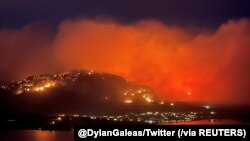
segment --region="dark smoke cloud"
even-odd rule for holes
[[[25,26],[21,29],[11,30],[0,30],[0,49],[1,47],[0,56],[1,61],[0,72],[0,80],[3,82],[12,79],[17,79],[21,77],[29,75],[32,73],[38,73],[44,70],[48,71],[48,67],[54,64],[52,59],[53,55],[49,46],[52,41],[53,33],[51,29],[50,29],[48,25],[40,22],[34,22]]]

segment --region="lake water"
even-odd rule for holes
[[[33,130],[17,130],[15,131],[0,131],[0,141],[73,141],[73,131],[51,131]]]
[[[8,131],[1,131],[0,129],[0,141],[73,141],[73,131],[51,131],[33,130],[18,130],[12,131],[14,130]],[[218,120],[201,120],[188,122],[178,123],[164,123],[161,125],[233,125],[242,124],[242,123],[236,120],[226,119]]]

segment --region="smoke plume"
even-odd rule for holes
[[[56,34],[49,27],[35,23],[28,25],[21,29],[17,30],[4,30],[0,31],[0,46],[1,50],[0,55],[1,62],[0,75],[3,80],[7,78],[21,78],[32,73],[48,72],[72,69],[86,69],[107,72],[120,75],[131,81],[151,86],[157,93],[159,98],[171,101],[190,101],[214,103],[227,104],[248,104],[250,91],[250,29],[250,22],[247,18],[237,21],[229,21],[223,24],[217,30],[189,29],[173,26],[169,26],[158,21],[152,21],[148,20],[130,24],[124,24],[109,20],[77,19],[79,20],[68,20],[64,21],[59,25]]]

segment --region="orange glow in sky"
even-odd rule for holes
[[[80,19],[76,20],[67,20],[62,22],[58,28],[58,31],[52,41],[46,42],[50,50],[43,52],[39,52],[40,57],[37,58],[35,63],[31,60],[26,61],[22,67],[22,70],[17,71],[18,76],[28,76],[32,71],[43,70],[50,71],[57,70],[47,66],[57,66],[63,70],[76,69],[83,69],[113,73],[124,77],[128,80],[141,84],[150,86],[157,93],[157,97],[166,101],[190,101],[216,103],[250,103],[249,98],[249,79],[250,66],[249,68],[250,44],[250,21],[246,19],[235,21],[230,21],[223,24],[217,29],[213,30],[207,30],[196,28],[185,28],[173,26],[169,26],[158,21],[142,21],[131,24],[121,24],[113,21]],[[41,37],[32,36],[32,27],[27,26],[19,32],[0,32],[0,39],[3,45],[9,45],[10,39],[16,38],[18,45],[23,44],[23,37],[31,37],[35,41]],[[31,47],[35,43],[27,38],[28,42]],[[37,33],[42,31],[35,31],[36,35],[42,35]],[[51,87],[49,84],[42,87]],[[7,61],[9,56],[5,56]]]

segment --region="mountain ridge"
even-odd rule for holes
[[[4,111],[10,111],[17,112],[22,111],[29,112],[29,108],[32,107],[37,108],[39,112],[52,113],[56,111],[65,112],[69,111],[92,112],[99,111],[98,107],[102,107],[106,110],[109,110],[115,107],[131,105],[146,105],[153,104],[157,102],[154,91],[150,87],[143,85],[139,85],[135,83],[127,81],[127,80],[120,76],[107,73],[102,73],[93,71],[83,70],[74,70],[60,73],[34,75],[26,78],[19,81],[13,82],[7,85],[3,85],[0,89],[1,105],[1,109]]]

